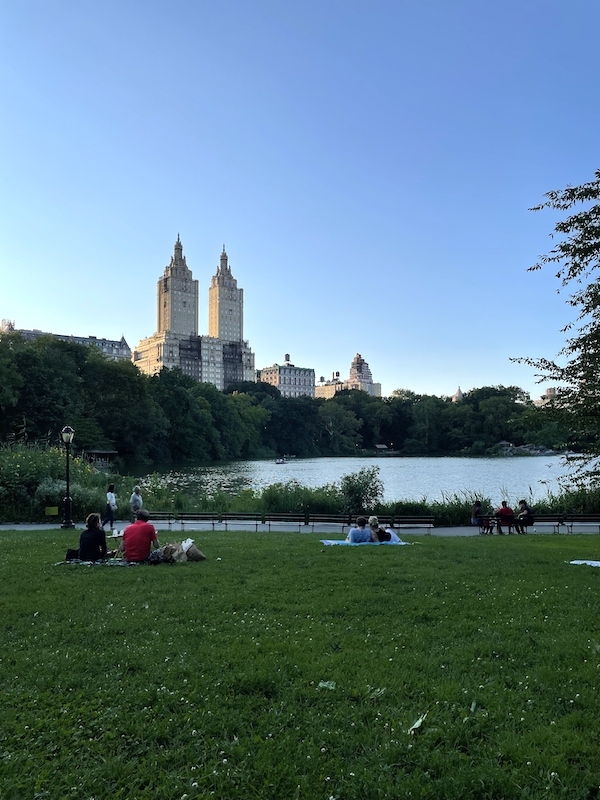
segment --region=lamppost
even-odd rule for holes
[[[70,495],[70,480],[69,463],[70,447],[74,437],[75,431],[69,426],[65,426],[61,432],[61,436],[66,448],[66,495],[64,499],[64,521],[60,528],[74,528],[75,525],[71,519],[72,509],[72,499]]]

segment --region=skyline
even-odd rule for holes
[[[591,180],[598,165],[595,44],[600,8],[590,1],[509,0],[499,8],[463,0],[453,3],[380,0],[368,6],[354,0],[309,0],[298,8],[267,0],[225,0],[217,6],[185,0],[93,4],[51,0],[8,0],[1,33],[2,98],[10,123],[1,129],[3,193],[0,199],[0,318],[14,320],[17,328],[126,340],[132,349],[156,330],[156,287],[179,232],[190,269],[199,281],[200,334],[208,333],[208,288],[224,242],[232,271],[244,293],[244,333],[261,368],[282,362],[287,352],[296,366],[314,368],[316,377],[346,376],[353,357],[360,352],[386,396],[398,388],[443,396],[485,385],[518,385],[537,398],[549,384],[536,386],[531,368],[509,362],[511,356],[554,357],[565,341],[562,329],[573,317],[552,270],[526,272],[553,245],[549,235],[559,215],[528,212],[549,190]]]

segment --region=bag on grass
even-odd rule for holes
[[[170,563],[187,561],[187,557],[181,543],[171,542],[163,547],[163,560]]]
[[[65,559],[66,561],[79,560],[79,552],[78,548],[77,550],[69,548],[68,550],[67,548]]]
[[[197,561],[206,560],[206,557],[193,542],[188,548],[186,552],[187,559],[190,561]]]

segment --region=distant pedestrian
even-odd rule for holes
[[[114,528],[114,512],[117,508],[116,498],[114,492],[115,487],[112,483],[108,486],[108,490],[106,496],[106,510],[101,525],[103,528],[108,521],[112,532]]]
[[[142,509],[143,505],[142,497],[140,493],[140,487],[136,485],[132,494],[129,501],[132,518],[132,522],[135,522],[137,518],[137,512]]]

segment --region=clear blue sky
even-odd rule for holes
[[[396,388],[441,395],[490,384],[519,385],[538,396],[532,370],[509,362],[510,356],[554,356],[565,340],[559,329],[572,317],[551,269],[531,274],[525,270],[551,247],[552,212],[528,213],[546,191],[591,179],[599,166],[598,41],[600,6],[595,0],[453,0],[302,0],[169,0],[4,0],[0,38],[3,121],[0,138],[2,196],[0,210],[0,317],[15,320],[17,327],[128,340],[130,347],[156,330],[156,282],[168,262],[179,232],[189,265],[200,284],[200,333],[208,333],[208,287],[224,242],[234,275],[245,292],[245,334],[256,354],[257,368],[281,362],[286,352],[298,366],[314,367],[316,375],[347,374],[354,354],[361,352],[386,395]]]

